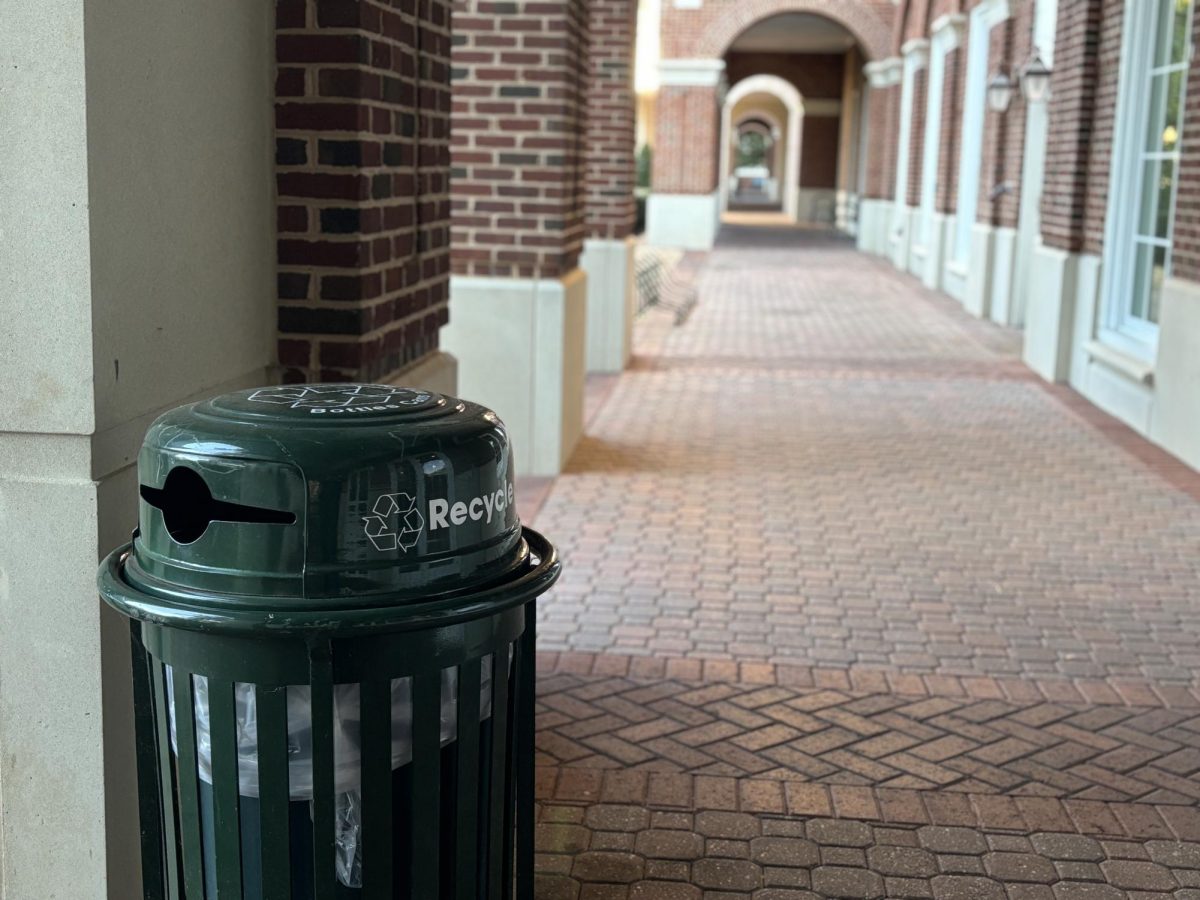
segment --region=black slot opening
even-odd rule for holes
[[[199,539],[212,521],[219,521],[256,524],[275,524],[290,525],[296,522],[295,513],[232,503],[214,499],[204,479],[196,472],[185,467],[176,467],[170,471],[161,489],[141,484],[140,495],[147,503],[161,511],[169,534],[178,543],[189,544]]]

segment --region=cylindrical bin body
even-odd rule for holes
[[[102,563],[99,582],[104,599],[133,619],[145,896],[196,900],[293,900],[528,897],[532,895],[534,601],[558,576],[554,548],[516,518],[508,437],[495,415],[471,403],[385,385],[314,385],[245,391],[175,410],[154,422],[138,459],[142,501],[134,540]]]

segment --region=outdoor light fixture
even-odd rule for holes
[[[987,87],[987,100],[989,108],[994,111],[1002,113],[1008,110],[1016,90],[1016,84],[1004,70],[999,70],[991,78]]]
[[[1051,70],[1046,65],[1035,48],[1033,56],[1022,72],[1020,78],[1021,89],[1026,100],[1030,103],[1040,103],[1047,98],[1050,90]]]
[[[1007,111],[1019,86],[1027,103],[1041,103],[1049,96],[1051,71],[1035,48],[1034,55],[1015,79],[1002,69],[997,71],[990,80],[987,87],[987,100],[989,108],[997,112],[1003,113]]]

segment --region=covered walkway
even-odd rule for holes
[[[1020,365],[1018,335],[967,317],[949,301],[836,237],[798,230],[727,229],[694,276],[698,304],[680,327],[665,327],[653,311],[640,322],[636,363],[611,386],[567,472],[554,483],[535,521],[562,546],[565,579],[543,606],[539,738],[539,895],[584,898],[819,897],[1058,898],[1200,895],[1200,778],[1200,477],[1062,389],[1046,386]]]

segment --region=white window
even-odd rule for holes
[[[1192,52],[1193,0],[1128,0],[1112,172],[1105,237],[1105,311],[1100,337],[1121,349],[1147,358],[1154,355],[1163,281],[1170,275],[1175,204],[1178,182],[1186,81]]]

